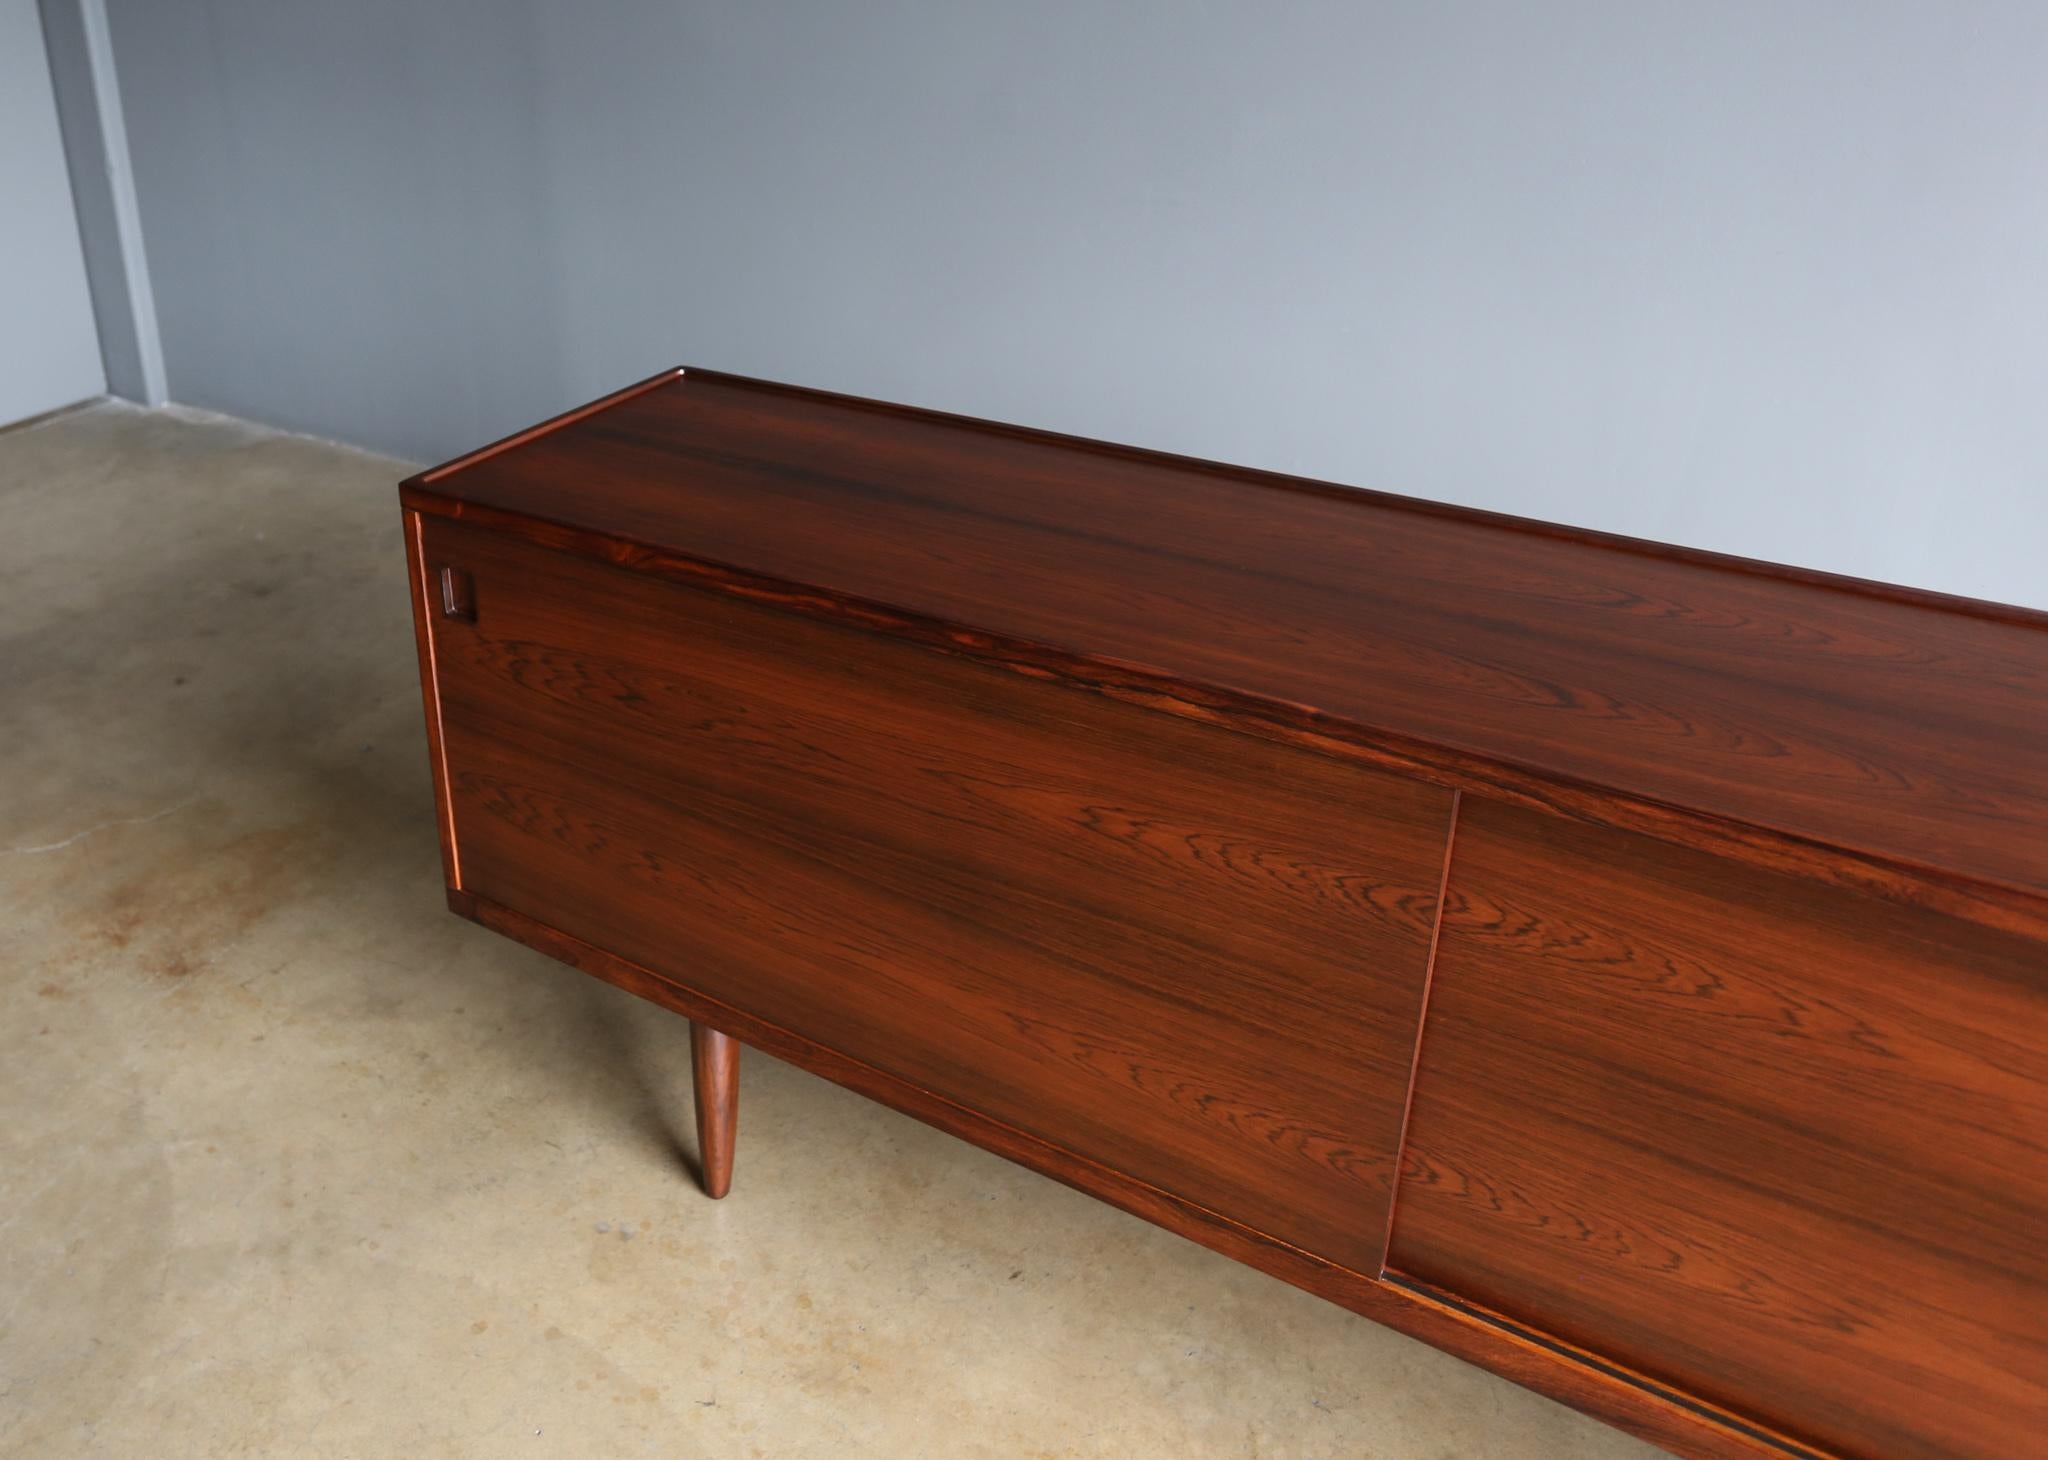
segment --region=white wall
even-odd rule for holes
[[[174,397],[425,458],[458,450],[674,362],[698,363],[1783,561],[2048,607],[2048,4],[2041,0],[920,0],[590,0],[562,6],[480,0],[112,0],[113,25]]]
[[[36,0],[0,0],[0,426],[102,393],[105,382]]]

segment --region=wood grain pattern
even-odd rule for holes
[[[1593,824],[1634,831],[1768,868],[2048,941],[2048,898],[1924,866],[1859,853],[1611,788],[1537,773],[1291,705],[1201,685],[1118,661],[1011,639],[882,605],[459,501],[436,498],[441,514],[587,559],[614,564],[645,576],[713,589],[742,599],[880,632],[937,652],[1068,689],[1267,739]]]
[[[1228,735],[922,652],[912,645],[600,567],[456,523],[427,520],[422,543],[430,566],[454,565],[474,580],[476,623],[431,622],[462,889],[508,906],[725,1002],[1339,1264],[1373,1272],[1380,1259],[1450,799],[1446,792],[1249,737]]]
[[[708,1020],[758,1048],[1269,1274],[1560,1400],[1691,1460],[1829,1460],[1819,1452],[1600,1358],[1409,1282],[1376,1280],[1257,1232],[1221,1214],[1012,1126],[695,990],[488,899],[452,888],[447,896],[452,912],[693,1020]]]
[[[2048,890],[2041,828],[2048,815],[2048,616],[1738,564],[1254,473],[692,371],[456,472],[413,483],[406,500],[431,512],[503,511],[814,588],[821,606],[860,599],[1026,643],[1070,650],[1441,749],[1482,779],[1516,770],[1733,820],[1777,836],[1950,873],[2036,896]]]
[[[2048,1415],[2048,615],[1745,562],[694,370],[663,374],[405,483],[415,618],[451,908],[692,1018],[708,1189],[729,1175],[733,1039],[751,1043],[1690,1455],[1973,1457],[2027,1453]]]
[[[1855,1455],[1949,1459],[2032,1454],[2048,1422],[2048,963],[2039,944],[1740,867],[1651,841],[1466,797],[1452,860],[1389,1256],[1390,1268],[1819,1445]]]

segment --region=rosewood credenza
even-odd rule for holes
[[[691,369],[668,373],[405,482],[402,498],[448,895],[455,911],[689,1016],[707,1186],[724,1192],[743,1040],[1690,1456],[2020,1457],[2048,1453],[2048,614],[1807,573]]]

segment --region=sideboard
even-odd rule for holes
[[[2016,1457],[2048,1437],[2048,614],[1778,567],[693,369],[671,371],[404,482],[401,495],[446,885],[453,910],[689,1017],[706,1187],[731,1180],[740,1043],[758,1047],[1689,1456]]]

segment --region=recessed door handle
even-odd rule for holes
[[[476,620],[473,580],[468,571],[445,565],[440,570],[441,609],[444,617],[470,623]]]

